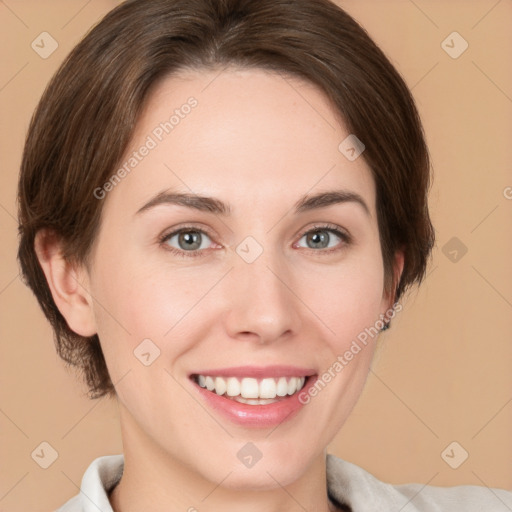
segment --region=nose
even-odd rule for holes
[[[293,275],[289,266],[269,250],[265,250],[255,261],[249,263],[235,254],[234,267],[228,276],[228,280],[224,289],[227,295],[226,308],[224,315],[225,328],[231,338],[265,344],[291,337],[301,330],[300,301],[294,288]]]

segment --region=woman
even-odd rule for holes
[[[406,289],[422,281],[435,238],[427,207],[430,165],[421,125],[411,94],[394,68],[359,25],[342,10],[326,0],[194,0],[130,0],[111,11],[73,51],[47,88],[29,128],[19,182],[20,234],[19,260],[25,277],[55,330],[58,354],[82,370],[93,398],[109,395],[118,399],[124,454],[94,459],[83,478],[81,492],[58,510],[62,511],[211,510],[278,511],[509,510],[512,506],[511,492],[468,486],[446,489],[415,484],[393,485],[380,482],[362,468],[326,454],[326,447],[347,419],[365,384],[379,331],[388,328]]]

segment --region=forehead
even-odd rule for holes
[[[374,186],[370,171],[362,157],[350,162],[339,149],[340,143],[350,135],[324,94],[312,84],[284,74],[257,69],[232,69],[219,70],[187,70],[163,80],[153,89],[135,129],[132,141],[119,167],[125,165],[126,175],[109,195],[109,203],[117,197],[125,204],[134,203],[134,209],[154,194],[168,188],[218,197],[235,206],[238,196],[244,204],[278,201],[292,203],[309,191],[337,188],[347,188],[364,196],[370,208],[374,211]]]

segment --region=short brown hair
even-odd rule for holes
[[[55,74],[45,91],[31,121],[24,150],[18,189],[20,242],[18,256],[25,281],[34,292],[44,313],[53,326],[57,351],[63,359],[83,372],[92,398],[115,394],[97,335],[86,338],[73,332],[56,306],[34,249],[35,234],[44,227],[56,234],[62,242],[64,256],[68,262],[89,265],[90,250],[98,232],[103,202],[96,199],[92,192],[106,182],[122,158],[151,89],[162,79],[184,69],[216,69],[225,65],[270,70],[301,78],[319,87],[332,103],[337,116],[365,145],[363,157],[371,169],[375,181],[378,221],[385,276],[385,288],[397,301],[409,285],[422,282],[434,240],[434,231],[429,217],[427,197],[430,184],[430,161],[421,123],[412,95],[398,72],[361,26],[341,8],[326,0],[128,0],[109,12],[76,46]],[[393,266],[394,256],[398,249],[404,249],[405,261],[401,279],[396,283]]]

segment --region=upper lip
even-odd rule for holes
[[[241,378],[245,377],[260,378],[294,377],[308,377],[316,374],[315,369],[286,365],[273,365],[271,366],[247,366],[231,367],[201,370],[193,373],[190,376],[196,375],[226,377],[237,377]]]

